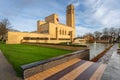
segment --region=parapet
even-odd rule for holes
[[[71,4],[67,6],[67,10],[74,9],[74,5],[72,4]]]
[[[59,23],[59,19],[57,14],[53,14],[51,15],[46,17],[45,20],[47,22],[55,23],[55,24]]]

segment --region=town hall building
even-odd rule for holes
[[[45,19],[45,21],[37,21],[37,31],[33,33],[34,32],[13,32],[9,31],[8,34],[8,38],[6,42],[8,44],[18,44],[27,42],[34,43],[53,43],[57,44],[55,43],[68,42],[73,42],[75,37],[75,16],[74,7],[72,4],[67,6],[66,15],[66,25],[64,24],[59,23],[59,18],[57,14],[53,14],[49,16],[48,15]]]

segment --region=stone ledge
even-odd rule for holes
[[[97,62],[100,58],[104,56],[109,49],[112,49],[110,48],[114,45],[111,45],[108,47],[100,53],[95,57],[92,59],[90,60],[93,62]]]
[[[31,63],[29,64],[23,65],[20,67],[24,70],[27,69],[40,65],[53,61],[61,59],[67,57],[71,56],[75,54],[78,54],[82,52],[85,52],[90,49],[86,49],[86,50],[75,51],[75,52],[68,54],[63,55],[56,57],[45,60]]]
[[[89,60],[89,49],[85,49],[87,50],[83,50],[72,52],[74,53],[67,54],[60,56],[52,58],[45,60],[32,63],[24,65],[21,66],[21,67],[23,70],[23,75],[24,79],[25,79],[31,76],[43,71],[58,65],[68,61],[75,58],[80,58],[85,60]]]

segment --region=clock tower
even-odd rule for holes
[[[66,22],[67,26],[69,26],[75,28],[75,17],[74,6],[71,4],[67,6],[66,17]]]

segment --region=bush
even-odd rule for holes
[[[65,42],[67,43],[63,42],[65,43],[60,43],[56,45],[58,45],[69,46],[82,47],[88,47],[85,45],[81,45],[69,43]]]

